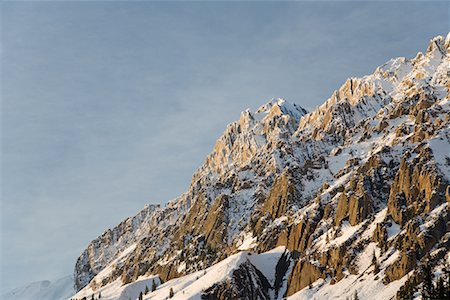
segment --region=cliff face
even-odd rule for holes
[[[194,175],[188,191],[164,207],[148,206],[134,217],[127,219],[92,242],[79,258],[75,268],[76,288],[100,290],[119,279],[123,283],[132,283],[142,276],[158,275],[165,281],[205,269],[242,250],[265,252],[279,246],[286,246],[289,254],[283,255],[277,268],[277,284],[267,278],[260,265],[241,263],[228,279],[212,284],[203,291],[203,295],[221,299],[275,299],[283,296],[308,297],[331,295],[331,286],[335,285],[335,291],[350,296],[357,291],[360,298],[370,298],[370,292],[386,286],[386,297],[395,295],[411,274],[416,274],[425,261],[431,261],[434,268],[438,268],[450,259],[448,244],[450,236],[448,205],[450,201],[450,38],[436,37],[431,42],[425,54],[420,53],[413,59],[400,58],[392,59],[367,77],[349,79],[321,106],[309,113],[300,107],[280,99],[271,100],[255,112],[243,111],[239,120],[229,125],[204,163]],[[366,280],[367,289],[358,289],[358,283],[341,290],[352,278]]]

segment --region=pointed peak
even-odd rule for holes
[[[307,114],[307,110],[296,104],[289,102],[282,98],[272,98],[271,100],[257,109],[256,113],[269,113],[277,111],[279,115],[281,114],[293,116],[297,121],[303,116]]]
[[[282,98],[272,98],[270,101],[265,104],[261,106],[257,109],[256,113],[265,113],[269,112],[272,108],[274,106],[282,106],[285,102],[286,104],[286,100]]]
[[[442,55],[446,56],[447,54],[449,44],[450,36],[450,32],[446,37],[440,36],[442,35],[437,36],[430,40],[426,53],[430,53],[436,50],[438,50]]]

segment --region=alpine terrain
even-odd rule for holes
[[[299,106],[281,99],[273,99],[254,112],[249,110],[242,112],[238,120],[228,125],[201,167],[194,173],[189,190],[164,206],[151,205],[107,231],[91,242],[76,261],[74,276],[76,292],[70,299],[168,299],[385,299],[448,299],[450,286],[450,185],[450,33],[446,38],[439,36],[431,40],[425,53],[420,52],[413,58],[396,57],[376,69],[373,74],[359,78],[350,78],[319,107],[310,112]]]

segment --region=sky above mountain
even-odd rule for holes
[[[310,110],[322,103],[349,77],[372,73],[377,66],[396,56],[414,57],[417,51],[424,51],[430,38],[449,31],[449,2],[358,2],[170,2],[2,2],[1,7],[1,95],[2,191],[1,214],[1,291],[9,290],[25,282],[57,278],[71,273],[76,259],[88,242],[126,217],[134,214],[147,203],[164,203],[185,191],[196,168],[200,166],[227,124],[239,117],[239,112],[247,108],[255,109],[274,97],[282,97]]]

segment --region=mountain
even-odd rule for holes
[[[150,205],[92,241],[79,257],[75,266],[75,286],[78,292],[70,298],[80,299],[101,293],[103,299],[135,299],[147,288],[157,288],[143,296],[144,300],[172,297],[176,299],[327,299],[344,299],[348,297],[362,299],[421,298],[441,290],[450,289],[440,280],[449,277],[450,251],[450,186],[450,33],[446,38],[439,36],[431,40],[425,53],[418,53],[413,59],[395,58],[377,68],[373,74],[359,78],[350,78],[322,105],[310,112],[282,99],[274,99],[253,112],[249,110],[242,112],[238,121],[229,124],[202,166],[197,170],[187,191],[164,206]]]
[[[5,294],[1,295],[1,300],[62,300],[66,299],[75,293],[73,286],[73,276],[67,276],[53,281],[49,281],[47,280],[36,282],[31,283],[15,289]]]

